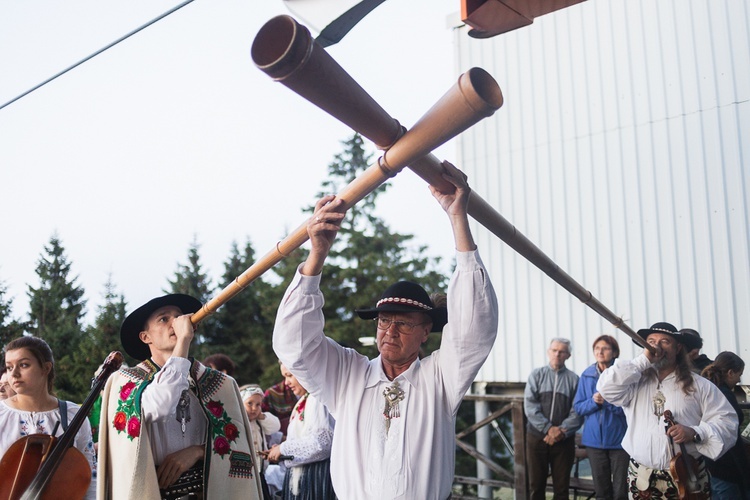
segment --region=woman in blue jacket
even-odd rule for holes
[[[627,473],[629,456],[622,448],[621,443],[627,428],[626,419],[622,409],[605,401],[595,388],[601,372],[611,366],[619,355],[619,346],[615,338],[604,334],[594,341],[592,349],[597,362],[585,369],[580,378],[574,403],[574,408],[577,414],[584,418],[584,424],[581,443],[586,447],[591,469],[597,499],[627,500]]]

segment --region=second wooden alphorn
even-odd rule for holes
[[[341,190],[336,196],[345,202],[344,207],[348,209],[406,166],[420,158],[483,118],[489,116],[502,105],[502,94],[496,82],[486,71],[474,68],[460,76],[458,82],[416,124],[388,149],[387,153]],[[195,325],[240,292],[261,275],[308,240],[306,221],[228,285],[191,317]],[[338,95],[350,97],[364,91],[355,83],[356,88],[338,87]],[[324,65],[315,60],[322,72],[326,72],[326,64],[341,68],[330,58]],[[396,121],[391,119],[395,124],[390,132],[397,137],[402,130]],[[383,141],[387,145],[397,139]],[[253,54],[257,50],[254,44]]]
[[[469,197],[468,212],[473,218],[582,302],[628,336],[637,344],[654,352],[653,348],[646,343],[635,331],[584,287],[563,270],[548,256],[473,190]],[[449,190],[452,186],[442,178],[443,167],[440,161],[432,154],[410,163],[409,168],[426,181],[442,191]]]
[[[441,144],[456,134],[450,124],[452,120],[465,120],[464,116],[452,115],[460,106],[448,101],[459,96],[464,99],[463,112],[472,109],[476,117],[489,116],[495,111],[485,104],[487,99],[495,99],[498,107],[502,104],[502,97],[492,77],[460,79],[458,86],[471,84],[472,88],[462,92],[448,94],[427,113],[432,119],[419,121],[403,138],[399,139],[400,127],[398,121],[393,118],[363,89],[316,43],[307,29],[289,16],[277,16],[263,26],[254,41],[251,53],[256,65],[270,76],[386,150],[380,161],[384,167],[408,165],[410,169],[429,183],[443,191],[453,188],[441,177],[443,167],[438,159],[429,153],[436,142]],[[468,210],[472,217],[569,292],[641,346],[652,349],[637,333],[568,274],[476,193],[472,190]],[[410,141],[408,151],[412,158],[404,158],[401,141]],[[468,72],[485,72],[476,68]]]

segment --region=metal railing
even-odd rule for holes
[[[457,474],[454,478],[454,490],[453,499],[493,498],[494,491],[501,489],[512,489],[516,499],[524,499],[528,497],[528,481],[526,471],[526,455],[525,451],[526,429],[526,419],[523,407],[523,384],[492,384],[490,388],[502,394],[467,394],[464,398],[462,405],[474,404],[476,408],[485,405],[487,409],[486,417],[481,418],[462,430],[457,429],[456,446],[475,460],[477,464],[482,464],[490,474],[482,474],[484,477]],[[498,437],[507,453],[512,459],[512,469],[499,463],[493,456],[497,455],[498,449],[490,449],[491,456],[478,450],[487,447],[469,442],[477,432],[489,426]],[[571,492],[576,499],[581,495],[587,499],[593,492],[593,483],[591,479],[578,477],[578,464],[586,458],[585,448],[576,447],[576,462],[573,468],[570,484]],[[456,494],[457,486],[472,486],[476,488],[477,494],[469,496],[466,492]],[[507,427],[510,418],[510,437],[505,434],[503,427]],[[502,426],[497,422],[504,419]]]

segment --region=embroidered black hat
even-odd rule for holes
[[[447,322],[447,308],[443,306],[436,307],[425,290],[418,284],[408,281],[400,281],[388,287],[384,292],[374,308],[354,310],[363,319],[373,319],[381,312],[405,313],[412,312],[421,312],[426,314],[432,319],[432,332],[440,332]]]
[[[684,328],[678,331],[682,336],[683,342],[689,350],[698,349],[702,349],[703,345],[702,339],[700,335],[696,330],[688,328]]]
[[[193,313],[199,310],[202,306],[200,301],[188,295],[182,294],[170,294],[161,297],[155,298],[131,312],[125,319],[121,327],[120,334],[122,346],[126,353],[137,360],[143,360],[148,359],[151,355],[148,345],[141,341],[139,334],[144,330],[145,324],[149,317],[157,310],[166,306],[174,306],[180,309],[183,314]]]
[[[650,328],[638,330],[637,334],[645,340],[647,340],[648,336],[655,333],[671,335],[680,343],[685,344],[684,338],[685,336],[680,333],[675,326],[669,323],[664,322],[660,322],[652,325]]]

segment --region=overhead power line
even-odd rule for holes
[[[56,74],[0,106],[0,110],[4,108],[45,85],[105,51],[155,23],[194,1],[195,0],[185,0],[185,1],[130,32],[88,56]]]

